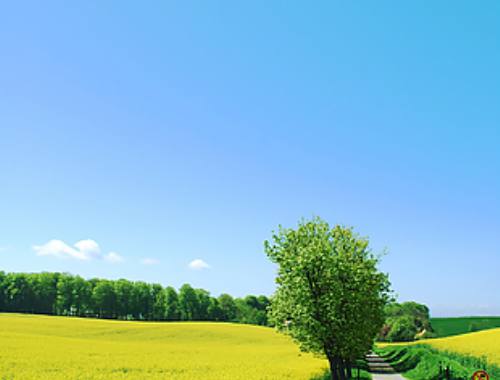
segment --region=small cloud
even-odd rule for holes
[[[111,263],[119,263],[124,261],[123,257],[117,253],[115,252],[110,252],[103,258],[107,261]]]
[[[204,261],[205,260],[199,259],[195,259],[188,264],[188,267],[193,270],[198,270],[209,269],[210,267],[211,266]]]
[[[101,250],[97,242],[91,239],[80,240],[71,246],[61,240],[53,239],[42,245],[34,245],[33,248],[37,256],[52,256],[58,258],[67,259],[67,258],[80,260],[84,261],[88,261],[96,259],[103,259],[110,262],[115,263],[123,261],[123,259],[117,252],[110,252],[106,255],[102,255]]]
[[[141,260],[141,263],[144,265],[154,265],[159,264],[160,261],[158,259],[152,258],[145,258]]]

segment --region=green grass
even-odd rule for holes
[[[500,317],[459,317],[455,318],[431,318],[431,324],[438,337],[444,337],[488,329],[500,327]]]
[[[356,364],[356,368],[354,368],[352,373],[353,377],[353,380],[354,380],[358,379],[358,366],[360,370],[359,374],[359,380],[370,380],[372,379],[372,375],[368,372],[368,365],[365,359],[361,360],[358,360]],[[310,380],[330,380],[331,378],[331,374],[329,370],[327,370],[322,374],[314,377]]]
[[[389,345],[381,348],[377,348],[376,352],[387,360],[397,371],[402,373],[407,379],[414,380],[437,380],[445,378],[440,376],[440,368],[450,367],[451,371],[451,380],[461,380],[470,379],[473,373],[477,370],[481,369],[486,370],[489,374],[491,379],[500,379],[500,368],[496,366],[488,364],[484,358],[480,358],[444,351],[439,351],[429,346],[428,345]]]
[[[325,373],[321,375],[312,378],[311,380],[331,380],[331,378],[330,371],[325,371]],[[359,379],[362,380],[371,380],[372,378],[371,374],[365,370],[361,370]],[[353,369],[353,380],[357,380],[357,369]]]

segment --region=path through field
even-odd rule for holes
[[[381,358],[377,354],[372,353],[367,356],[367,360],[370,371],[372,375],[372,380],[406,380],[403,376],[395,372],[393,368]]]

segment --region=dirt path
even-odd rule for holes
[[[407,380],[403,376],[395,372],[395,371],[392,367],[376,354],[372,353],[372,354],[367,355],[367,360],[370,371],[372,375],[373,380]]]

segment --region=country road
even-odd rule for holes
[[[407,380],[403,376],[395,372],[395,370],[379,356],[373,353],[367,355],[367,360],[370,371],[372,375],[373,380]]]

